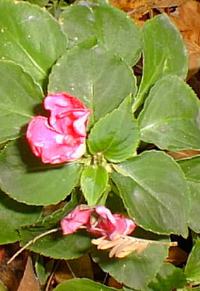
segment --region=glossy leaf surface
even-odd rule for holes
[[[118,188],[127,210],[129,214],[136,222],[138,224],[147,230],[162,234],[168,234],[172,233],[181,234],[186,237],[187,235],[188,207],[189,197],[187,182],[181,170],[173,159],[161,152],[156,151],[145,152],[114,167],[121,174],[113,173],[112,177]]]
[[[48,90],[51,92],[60,92],[65,91],[81,99],[87,107],[91,108],[93,114],[93,118],[96,120],[103,116],[107,113],[118,107],[125,97],[132,93],[136,92],[136,82],[131,70],[125,62],[120,58],[116,56],[111,52],[108,52],[99,47],[95,47],[90,49],[78,48],[73,49],[58,60],[51,73]]]
[[[0,3],[0,58],[2,59],[14,61],[21,65],[33,78],[35,80],[42,85],[46,83],[49,70],[62,53],[66,50],[66,36],[63,34],[59,25],[48,12],[37,6],[32,5],[29,3],[6,0],[2,0]]]
[[[192,89],[179,78],[175,76],[167,76],[157,82],[150,92],[150,93],[145,103],[144,108],[139,117],[139,122],[141,130],[141,138],[146,142],[155,144],[160,148],[174,151],[178,151],[186,149],[200,149],[200,123],[199,119],[200,109],[200,103]]]
[[[75,5],[67,8],[62,14],[60,18],[61,25],[69,38],[70,46],[72,46],[86,42],[88,39],[92,38],[96,39],[97,43],[100,45],[125,59],[125,61],[131,65],[135,65],[139,57],[141,50],[141,34],[138,27],[135,25],[131,19],[129,19],[125,13],[111,6],[105,5],[95,6],[92,8],[85,6],[79,6]]]
[[[42,92],[38,85],[34,83],[33,79],[26,73],[24,72],[22,68],[14,63],[6,61],[0,61],[0,88],[1,92],[0,97],[0,143],[5,142],[10,139],[14,139],[22,134],[22,128],[31,118],[35,113],[36,106],[40,104],[42,99]]]
[[[44,205],[55,204],[65,198],[77,184],[80,174],[81,167],[78,163],[74,163],[55,166],[49,166],[41,163],[41,161],[32,154],[30,149],[27,144],[26,140],[22,139],[14,142],[10,142],[0,154],[0,186],[2,190],[14,199],[27,204],[36,205]]]
[[[135,154],[137,147],[139,143],[139,131],[136,119],[135,120],[131,111],[131,98],[129,97],[118,107],[120,108],[116,109],[97,122],[92,129],[88,138],[88,143],[90,151],[94,154],[99,153],[103,155],[107,160],[114,162],[119,162],[131,157]]]

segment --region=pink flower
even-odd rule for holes
[[[90,209],[87,205],[79,205],[71,212],[65,217],[61,220],[61,227],[64,235],[66,235],[71,234],[75,232],[83,226],[89,223],[90,217],[92,211],[91,207]]]
[[[66,93],[57,93],[55,94],[49,94],[44,101],[44,108],[50,111],[50,117],[38,116],[34,117],[29,124],[26,135],[28,141],[33,152],[36,156],[41,158],[43,163],[51,163],[51,164],[67,162],[75,160],[81,157],[85,153],[86,149],[85,143],[86,137],[86,128],[87,122],[90,112],[80,100]]]
[[[97,216],[97,218],[96,223],[91,223],[90,227],[89,225],[88,227],[88,231],[93,234],[97,236],[105,236],[111,239],[119,235],[127,235],[129,234],[135,229],[136,225],[132,220],[128,218],[121,214],[112,214],[110,210],[107,208],[103,206],[96,206],[94,211]]]
[[[130,219],[121,214],[112,214],[109,209],[103,206],[98,206],[91,208],[85,205],[79,205],[61,221],[61,227],[64,234],[70,234],[76,232],[79,228],[84,228],[90,233],[96,236],[104,236],[112,240],[119,235],[127,235],[131,233],[136,227],[135,223]]]

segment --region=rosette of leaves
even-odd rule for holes
[[[126,212],[146,234],[140,237],[148,238],[151,232],[157,242],[164,236],[167,241],[171,234],[181,235],[186,238],[188,234],[188,226],[199,232],[199,224],[196,219],[200,202],[198,198],[198,185],[200,181],[197,165],[199,158],[178,162],[170,157],[167,152],[200,148],[199,101],[192,89],[185,82],[187,71],[187,53],[179,32],[165,15],[159,15],[146,22],[143,29],[138,28],[124,13],[108,5],[73,5],[66,8],[57,22],[46,10],[29,3],[4,0],[0,1],[0,104],[0,141],[1,145],[0,160],[1,211],[0,224],[3,229],[6,221],[14,221],[1,239],[2,244],[20,240],[21,245],[58,226],[61,219],[78,204],[84,201],[90,205],[104,204],[111,207],[114,212]],[[58,165],[45,165],[31,153],[24,136],[27,124],[32,116],[41,114],[41,103],[47,92],[65,91],[81,99],[92,112],[88,128],[87,151],[81,159],[75,162]],[[167,246],[150,244],[142,253],[134,253],[123,260],[111,259],[103,252],[93,252],[93,258],[103,269],[125,285],[124,290],[148,290],[158,290],[165,280],[170,280],[172,288],[180,287],[185,282],[181,272],[175,281],[176,268],[163,266],[163,262],[167,254]],[[59,259],[71,259],[80,256],[90,249],[90,238],[82,231],[64,238],[59,231],[38,240],[28,248],[43,255]],[[99,286],[88,281],[74,280],[57,290],[64,290],[69,285],[78,288],[85,286],[90,290],[98,290]],[[141,81],[137,80],[132,69],[142,55],[143,61],[143,73]],[[60,209],[46,216],[42,212],[42,207],[62,202]],[[186,274],[191,275],[189,262]]]

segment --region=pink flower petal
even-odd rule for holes
[[[130,219],[121,214],[112,214],[109,209],[103,206],[99,206],[92,208],[86,205],[79,205],[61,221],[61,227],[64,234],[68,234],[76,232],[79,229],[85,227],[88,232],[96,236],[104,236],[112,240],[116,237],[120,235],[128,235],[134,230],[136,226],[134,222]]]
[[[121,214],[112,214],[110,210],[103,206],[97,206],[95,209],[96,214],[98,215],[97,218],[96,222],[93,224],[88,225],[87,230],[91,233],[97,236],[106,236],[112,239],[116,236],[121,235],[125,235],[129,234],[134,230],[136,226],[134,222],[130,219],[127,218]]]
[[[61,220],[61,226],[63,234],[66,235],[74,233],[83,226],[88,223],[89,218],[90,220],[90,214],[91,216],[92,209],[84,205],[79,205],[71,212],[65,217]]]
[[[49,110],[55,114],[55,115],[59,115],[66,112],[68,109],[68,111],[76,109],[86,109],[86,108],[82,102],[77,98],[65,92],[61,92],[59,93],[51,93],[46,97],[44,101],[44,105],[45,109]]]
[[[48,118],[42,116],[38,116],[32,119],[27,130],[27,139],[35,156],[41,157],[43,163],[52,163],[50,164],[69,162],[80,158],[85,153],[86,149],[85,138],[86,140],[86,128],[87,122],[90,112],[80,100],[66,93],[60,93],[50,94],[45,98],[44,103],[45,109],[50,110],[50,117]]]
[[[84,154],[85,150],[85,139],[81,137],[75,138],[71,135],[66,136],[55,131],[48,123],[48,119],[42,116],[38,116],[33,118],[28,127],[26,136],[29,143],[34,154],[41,157],[43,163],[49,163],[53,164],[67,162],[75,160],[79,158]]]
[[[133,231],[136,227],[136,225],[132,220],[125,217],[124,215],[120,214],[114,214],[115,220],[116,218],[115,230],[109,235],[111,239],[118,235],[127,235],[133,232]]]

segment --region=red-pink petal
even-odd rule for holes
[[[44,105],[45,109],[50,110],[50,115],[49,122],[52,127],[61,132],[68,134],[69,128],[71,125],[71,130],[74,130],[74,134],[77,134],[82,136],[86,136],[86,127],[88,118],[90,114],[90,110],[86,108],[82,101],[75,97],[65,92],[50,94],[46,97],[44,101]]]
[[[70,135],[65,135],[58,132],[48,124],[48,119],[42,116],[38,116],[34,118],[29,123],[26,136],[33,152],[35,155],[41,157],[43,163],[51,163],[51,164],[67,162],[75,160],[81,157],[85,152],[85,138],[81,137],[74,137]]]
[[[61,228],[64,235],[66,235],[71,234],[75,232],[83,226],[88,223],[92,210],[92,209],[88,207],[83,205],[79,205],[71,212],[65,217],[61,220]]]
[[[127,235],[133,232],[133,231],[136,227],[136,225],[132,220],[125,217],[124,215],[120,214],[114,214],[113,216],[115,217],[116,221],[115,227],[115,231],[112,231],[114,232],[110,234],[110,237],[111,239],[116,236],[120,234],[121,235]]]
[[[81,100],[65,92],[61,92],[59,93],[52,93],[47,96],[44,101],[44,105],[45,109],[50,110],[53,115],[61,115],[67,111],[69,111],[79,109],[87,109]]]
[[[87,226],[88,231],[93,234],[97,236],[106,236],[111,239],[119,235],[125,235],[129,234],[134,230],[136,226],[134,222],[130,219],[126,218],[124,215],[120,214],[112,214],[110,210],[103,206],[97,206],[95,209],[97,216],[95,223],[91,223],[91,224]]]

